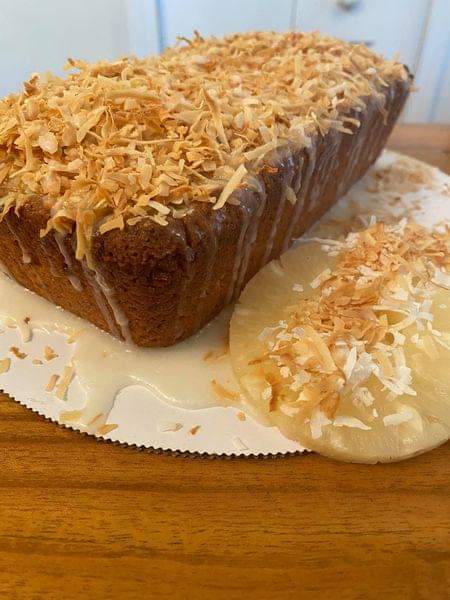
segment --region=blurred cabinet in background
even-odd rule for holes
[[[307,31],[318,28],[325,32],[345,40],[365,43],[374,50],[388,57],[393,57],[397,53],[401,61],[407,65],[411,70],[415,70],[419,56],[422,37],[426,26],[427,14],[430,4],[428,0],[395,0],[390,2],[385,0],[299,0],[297,4],[296,25],[298,29]]]
[[[19,89],[20,83],[34,71],[52,70],[61,73],[61,68],[68,56],[89,60],[112,59],[125,54],[145,55],[158,52],[168,45],[175,43],[177,36],[191,36],[195,28],[205,35],[218,35],[255,29],[270,29],[284,31],[290,28],[321,31],[351,41],[363,42],[389,58],[397,53],[416,76],[416,83],[421,90],[412,95],[403,117],[411,122],[450,122],[450,0],[76,0],[0,0],[0,95]]]
[[[205,35],[220,35],[240,31],[272,29],[271,30],[285,31],[291,27],[294,13],[293,0],[160,0],[157,3],[159,11],[161,27],[161,37],[163,46],[175,44],[177,36],[191,36],[194,29]]]

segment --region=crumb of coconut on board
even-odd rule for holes
[[[438,344],[450,350],[450,333],[438,330],[433,326],[432,299],[438,289],[450,290],[450,228],[433,232],[406,220],[391,226],[372,220],[370,228],[350,234],[335,253],[333,244],[333,268],[327,268],[309,284],[316,293],[310,298],[299,295],[289,315],[275,327],[266,327],[258,338],[265,343],[267,350],[261,357],[252,360],[251,364],[266,365],[265,386],[260,399],[270,410],[279,410],[291,418],[301,412],[310,421],[316,437],[320,436],[322,427],[332,423],[336,426],[370,430],[370,425],[350,415],[338,415],[341,401],[349,392],[353,397],[353,405],[365,409],[368,423],[382,417],[373,406],[374,398],[364,384],[372,377],[376,378],[391,398],[416,395],[412,382],[412,372],[405,355],[405,332],[412,324],[418,329],[411,340],[432,360],[438,356]],[[399,415],[393,414],[384,416],[384,425],[400,424],[409,420],[410,413],[406,409]],[[389,320],[387,314],[395,314],[398,318]]]
[[[161,433],[174,433],[182,429],[183,427],[184,426],[180,423],[175,421],[164,420],[162,420],[157,423],[157,430]]]
[[[99,420],[103,415],[103,413],[101,412],[97,414],[88,422],[88,426],[91,426]]]
[[[26,358],[28,356],[27,353],[20,351],[19,347],[13,346],[9,349],[14,356],[20,360],[22,360]]]
[[[229,349],[228,343],[224,343],[221,347],[209,350],[205,353],[203,358],[204,362],[208,363],[212,363],[220,361],[228,355]]]
[[[56,397],[61,400],[64,400],[69,387],[72,380],[75,374],[75,368],[72,364],[68,364],[70,365],[65,366],[61,375],[53,374],[50,379],[45,388],[45,391],[50,392],[54,392]]]
[[[118,424],[104,424],[102,425],[96,429],[96,435],[103,436],[107,435],[113,431],[118,428]]]
[[[60,412],[59,416],[60,420],[69,423],[73,422],[77,422],[83,415],[83,411],[81,410],[72,410],[70,411],[64,411]]]
[[[390,190],[394,189],[397,193],[404,194],[418,190],[426,186],[431,188],[435,185],[436,179],[433,168],[425,164],[411,158],[402,157],[397,159],[394,163],[387,166],[381,169],[377,169],[369,173],[371,181],[366,190],[372,193],[377,193],[386,190]]]
[[[53,392],[54,389],[58,381],[59,377],[59,375],[57,374],[52,374],[45,388],[44,388],[46,392]]]
[[[235,402],[240,398],[238,393],[228,389],[219,382],[214,379],[212,379],[210,383],[213,390],[216,396],[227,402]]]
[[[10,368],[11,364],[11,359],[9,358],[3,358],[5,359],[0,359],[0,374],[3,374],[8,372]]]
[[[58,355],[54,350],[54,349],[49,346],[45,346],[44,351],[44,357],[47,362],[48,362],[58,357]]]
[[[245,452],[249,450],[248,446],[245,443],[240,437],[236,436],[232,438],[232,443],[236,450],[240,452]]]

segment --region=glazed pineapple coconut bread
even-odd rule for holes
[[[170,346],[194,334],[237,299],[229,328],[229,353],[235,390],[208,379],[224,405],[238,406],[305,447],[338,459],[367,462],[390,461],[415,455],[448,440],[450,429],[450,383],[447,366],[450,356],[450,232],[446,224],[433,230],[413,221],[408,213],[396,219],[371,217],[377,206],[363,216],[357,209],[353,220],[330,219],[299,240],[300,236],[358,181],[377,159],[409,93],[412,79],[404,65],[383,59],[362,45],[354,45],[317,34],[264,32],[205,39],[198,34],[157,57],[88,64],[70,59],[67,78],[32,75],[21,94],[8,96],[0,104],[0,260],[13,280],[128,343],[120,348]],[[397,157],[396,167],[387,170],[385,184],[408,194],[408,185],[427,187],[426,169]],[[135,350],[125,359],[145,367],[146,355]],[[95,416],[91,406],[87,422],[106,422],[107,411]],[[160,351],[152,350],[157,372],[165,373]],[[381,186],[384,172],[377,162],[375,170]],[[179,343],[182,353],[189,363],[188,346]],[[294,239],[300,242],[286,253]]]
[[[168,346],[192,335],[237,297],[245,284],[263,265],[281,253],[362,176],[378,156],[405,101],[410,86],[408,73],[400,63],[384,60],[363,46],[350,44],[314,33],[264,33],[237,34],[222,39],[195,37],[157,57],[140,60],[133,58],[90,64],[70,59],[67,78],[33,75],[21,94],[8,96],[0,104],[0,236],[0,259],[15,281],[116,336],[141,346]]]

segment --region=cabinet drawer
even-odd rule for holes
[[[390,58],[398,51],[401,60],[414,71],[417,65],[418,57],[418,51],[425,26],[429,2],[425,0],[397,0],[389,2],[385,0],[298,0],[297,5],[296,25],[298,29],[307,31],[317,29],[340,38],[351,41],[360,41],[364,42],[376,51]]]

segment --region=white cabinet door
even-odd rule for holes
[[[316,29],[334,36],[351,41],[364,41],[375,50],[390,58],[398,51],[401,60],[414,71],[418,62],[422,37],[424,33],[430,4],[428,0],[297,0],[297,20],[296,25],[298,29],[307,31]]]
[[[450,123],[450,0],[433,0],[429,17],[421,55],[416,74],[415,83],[418,89],[411,97],[405,112],[405,119],[411,122],[427,122]]]
[[[162,44],[164,46],[175,44],[177,36],[191,37],[194,29],[198,30],[202,35],[221,35],[249,30],[287,30],[291,24],[293,0],[159,0],[159,9]]]

